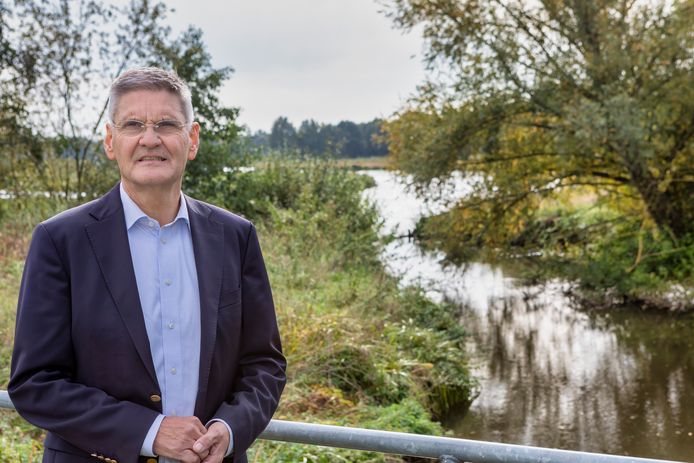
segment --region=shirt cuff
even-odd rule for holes
[[[225,457],[229,456],[232,453],[233,449],[233,433],[230,427],[224,420],[215,418],[215,419],[210,420],[206,425],[206,427],[209,427],[212,423],[216,422],[220,422],[225,425],[229,433],[230,441],[229,439],[229,444],[226,454],[225,452]]]
[[[141,448],[140,455],[150,457],[154,457],[158,456],[154,453],[153,447],[154,441],[164,418],[164,415],[160,414],[154,421],[151,426],[145,438]]]

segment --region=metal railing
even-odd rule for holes
[[[276,420],[272,420],[259,437],[261,439],[377,452],[390,454],[437,459],[443,463],[458,463],[462,462],[481,463],[676,463],[671,461],[600,454],[480,441],[345,427]],[[15,409],[6,391],[0,391],[0,408]]]

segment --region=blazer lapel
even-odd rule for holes
[[[85,228],[107,286],[140,357],[154,384],[158,384],[154,367],[136,282],[130,251],[124,215],[120,198],[118,185],[96,202],[90,214],[98,221],[89,224]]]
[[[221,290],[224,249],[224,233],[222,224],[212,220],[210,208],[199,202],[186,197],[188,209],[200,296],[200,306],[201,336],[199,381],[195,409],[195,416],[202,416],[204,407],[216,337],[219,298]]]

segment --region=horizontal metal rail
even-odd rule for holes
[[[272,420],[259,437],[261,439],[377,452],[391,454],[438,459],[443,462],[500,463],[676,463],[671,461],[581,452],[462,439],[326,425],[295,422],[279,420]],[[0,391],[0,408],[15,409],[6,391]]]

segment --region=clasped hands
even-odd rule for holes
[[[186,417],[166,416],[162,421],[160,427],[153,444],[153,450],[158,456],[175,459],[185,463],[220,463],[224,457],[229,446],[230,435],[227,428],[222,422],[213,422],[207,429],[197,417],[191,416]]]

